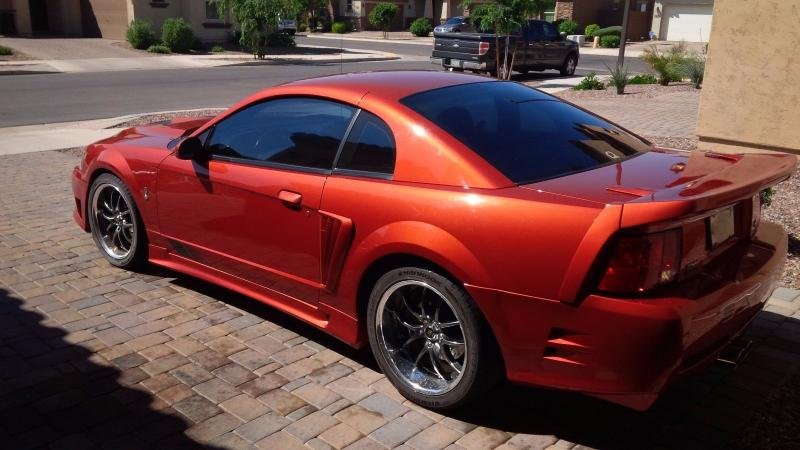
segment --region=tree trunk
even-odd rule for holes
[[[515,45],[512,51],[512,55],[511,62],[509,67],[507,76],[506,80],[510,80],[515,60],[516,49],[516,45]]]
[[[495,48],[496,64],[495,73],[497,78],[499,79],[500,77],[500,53],[499,42],[500,44],[499,36],[497,33],[497,25],[495,22],[495,39],[496,43]]]
[[[333,23],[335,19],[335,11],[333,3],[333,0],[328,0],[327,6],[328,12],[330,16],[330,22]]]

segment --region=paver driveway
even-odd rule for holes
[[[800,299],[788,290],[758,317],[748,336],[758,341],[748,360],[736,370],[715,366],[700,376],[677,384],[648,414],[637,413],[580,395],[501,385],[481,402],[444,416],[416,407],[403,400],[378,371],[367,352],[356,352],[315,330],[254,301],[188,277],[155,269],[143,274],[114,269],[100,257],[90,238],[72,223],[69,173],[77,158],[57,151],[0,157],[0,439],[0,448],[93,448],[198,447],[201,443],[220,448],[327,448],[332,447],[375,448],[399,446],[418,448],[568,448],[578,444],[594,447],[716,447],[732,439],[773,390],[787,379],[800,363]]]

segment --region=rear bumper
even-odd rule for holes
[[[86,199],[88,187],[88,182],[84,179],[79,167],[74,167],[71,178],[75,207],[73,211],[73,217],[75,221],[80,227],[86,231],[89,231],[88,224],[85,216],[86,208]]]
[[[668,383],[685,373],[714,360],[720,351],[745,328],[761,309],[775,287],[786,257],[787,237],[782,227],[769,223],[762,223],[755,241],[742,243],[736,258],[727,258],[723,271],[731,276],[731,281],[713,290],[698,290],[696,285],[679,287],[675,293],[647,299],[620,299],[599,295],[590,295],[577,305],[528,297],[500,291],[467,286],[492,326],[504,356],[508,378],[515,382],[580,391],[640,410],[648,409]]]
[[[430,60],[432,64],[440,65],[445,68],[456,68],[460,69],[481,70],[486,70],[487,66],[486,63],[482,63],[455,59],[445,58],[431,57]]]

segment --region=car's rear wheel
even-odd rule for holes
[[[570,76],[574,74],[577,67],[577,63],[578,59],[575,54],[569,54],[565,60],[560,70],[561,76]]]
[[[403,396],[416,403],[434,409],[452,408],[468,402],[489,388],[502,369],[492,348],[493,342],[473,301],[463,288],[449,279],[430,270],[412,267],[405,267],[389,271],[377,281],[370,296],[368,308],[368,331],[371,348],[382,370]]]
[[[99,176],[93,183],[89,192],[88,216],[93,239],[103,255],[112,265],[124,268],[132,268],[143,264],[147,257],[147,246],[144,227],[135,204],[128,189],[120,179],[113,175],[105,173]]]

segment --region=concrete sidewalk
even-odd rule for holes
[[[143,116],[175,113],[175,111],[164,111],[144,114],[136,114],[104,119],[11,127],[0,128],[0,156],[46,151],[67,148],[82,147],[94,142],[114,135],[120,132],[123,128],[116,128],[115,126]],[[199,110],[185,110],[180,112],[187,113],[216,108],[204,108]]]
[[[171,69],[226,66],[231,65],[255,65],[279,63],[325,63],[379,61],[400,59],[399,55],[387,52],[344,48],[340,54],[301,54],[267,55],[264,60],[258,60],[247,54],[231,53],[204,55],[166,55],[154,57],[89,58],[10,61],[0,62],[0,74],[43,73],[73,73],[114,71]],[[329,47],[305,46],[305,48],[327,48]]]

